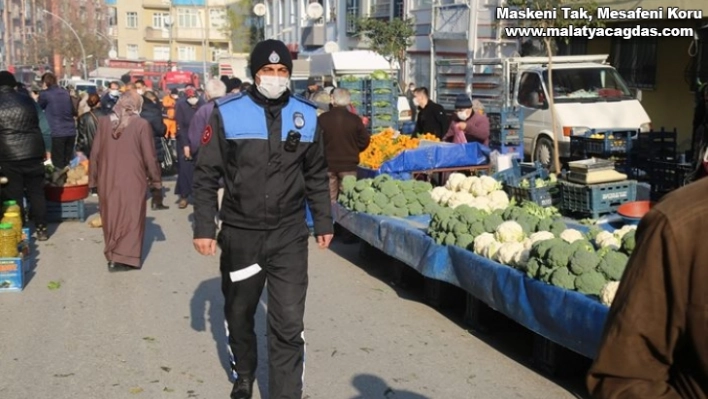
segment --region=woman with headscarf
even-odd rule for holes
[[[89,170],[90,178],[90,187],[97,188],[105,243],[104,253],[108,262],[109,271],[123,271],[140,269],[142,264],[141,258],[146,221],[146,212],[145,189],[149,181],[154,202],[162,203],[162,188],[160,171],[153,139],[153,133],[149,122],[139,117],[144,99],[134,90],[129,90],[121,95],[111,114],[100,118],[91,153]]]
[[[98,126],[98,118],[105,115],[100,109],[100,97],[96,94],[90,94],[86,101],[89,111],[84,113],[78,118],[77,131],[77,150],[82,152],[86,157],[90,157],[91,149]]]

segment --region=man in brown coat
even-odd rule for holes
[[[342,180],[345,176],[356,176],[356,172],[359,161],[359,155],[369,144],[371,136],[364,125],[360,117],[350,112],[347,108],[351,102],[350,93],[345,89],[337,88],[332,91],[332,109],[320,115],[318,119],[320,127],[322,128],[325,148],[325,155],[328,166],[329,184],[331,201],[336,203]]]
[[[636,398],[651,399],[708,398],[708,264],[708,246],[703,241],[708,230],[708,203],[705,199],[708,191],[708,179],[702,179],[669,195],[651,210],[642,220],[637,231],[636,246],[623,277],[609,314],[601,347],[588,376],[588,386],[593,398],[613,399]]]

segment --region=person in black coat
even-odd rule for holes
[[[163,120],[163,111],[159,100],[155,92],[151,91],[146,91],[144,95],[144,101],[142,110],[140,114],[141,117],[149,122],[152,128],[156,151],[158,161],[162,163],[165,159],[164,150],[162,144],[162,139],[165,135],[166,131],[166,126]]]
[[[449,125],[449,119],[442,106],[430,100],[428,89],[424,87],[419,87],[414,90],[414,100],[415,104],[418,108],[415,135],[421,135],[427,133],[433,134],[442,140],[447,132]]]
[[[83,114],[78,118],[77,131],[77,150],[83,153],[88,159],[90,156],[91,150],[94,138],[98,128],[98,119],[106,114],[100,109],[100,97],[95,93],[89,95],[86,103],[90,109],[89,111]]]

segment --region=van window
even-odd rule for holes
[[[96,94],[97,92],[97,87],[94,85],[78,85],[74,88],[79,92],[86,92],[89,94]]]
[[[545,99],[545,94],[540,77],[536,72],[527,72],[522,75],[519,85],[519,91],[517,100],[519,104],[526,107],[539,109],[543,107]]]
[[[575,68],[553,69],[553,84],[554,100],[557,102],[580,102],[615,101],[627,99],[634,99],[625,83],[619,74],[614,68],[606,67],[599,67],[595,68]],[[548,71],[544,72],[544,82],[548,80]]]

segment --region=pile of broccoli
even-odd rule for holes
[[[455,208],[441,207],[433,214],[430,225],[428,229],[429,235],[434,239],[437,244],[446,245],[456,245],[471,250],[471,246],[477,236],[486,232],[493,233],[498,226],[504,221],[499,211],[490,213],[465,205],[460,205]]]
[[[599,296],[604,286],[611,281],[617,281],[621,278],[629,258],[625,253],[608,247],[596,250],[590,241],[584,239],[575,241],[571,243],[559,238],[535,242],[531,249],[529,260],[522,269],[528,276],[565,289],[576,290],[584,294]]]
[[[385,173],[372,179],[364,179],[358,180],[352,176],[345,177],[342,182],[342,189],[338,199],[340,203],[349,209],[374,215],[380,215],[392,217],[402,217],[415,216],[434,213],[440,206],[433,201],[429,192],[432,188],[431,184],[427,182],[411,180],[396,180]]]

